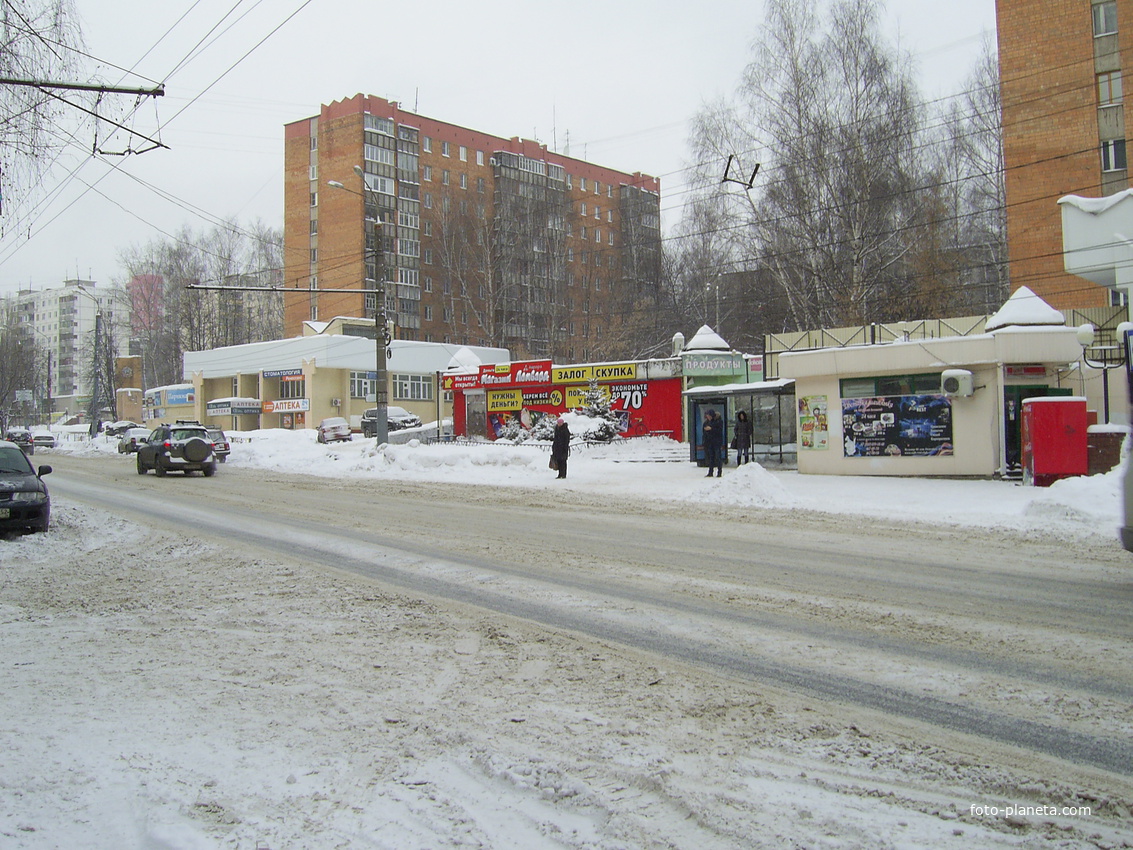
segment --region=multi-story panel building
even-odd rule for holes
[[[517,138],[505,139],[412,113],[383,98],[360,95],[321,107],[319,115],[286,125],[285,238],[285,334],[298,335],[303,322],[345,315],[373,316],[380,282],[385,295],[385,314],[398,338],[510,348],[514,356],[583,359],[617,354],[610,342],[645,292],[657,286],[660,266],[660,180],[640,173],[624,173],[553,152],[537,142]]]
[[[1001,86],[1010,274],[1012,289],[1026,285],[1058,309],[1103,306],[1109,303],[1109,291],[1063,271],[1060,197],[1070,194],[1098,197],[1129,188],[1126,147],[1127,106],[1123,96],[1123,72],[1133,47],[1133,0],[996,0]]]
[[[20,291],[15,295],[18,324],[34,337],[37,347],[46,353],[47,392],[56,411],[78,412],[84,410],[93,388],[93,366],[97,325],[100,342],[111,359],[126,353],[130,333],[128,300],[122,290],[115,288],[99,288],[92,280],[65,280],[62,287],[33,291]]]

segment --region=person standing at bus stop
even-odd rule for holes
[[[753,440],[753,426],[746,412],[742,410],[738,412],[734,430],[734,441],[733,445],[737,451],[736,463],[738,464],[750,462]]]
[[[710,407],[706,412],[702,427],[704,452],[708,470],[707,477],[711,477],[715,468],[717,477],[722,477],[722,456],[724,444],[724,420]]]

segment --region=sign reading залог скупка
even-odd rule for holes
[[[909,395],[866,398],[842,399],[844,446],[844,457],[865,457],[900,456],[913,457],[948,456],[953,454],[952,431],[952,410],[950,401],[943,395]]]

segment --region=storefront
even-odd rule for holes
[[[592,381],[607,393],[611,409],[619,414],[623,436],[662,436],[679,440],[682,432],[680,363],[677,358],[663,360],[554,366],[550,360],[489,364],[443,375],[443,386],[454,395],[454,430],[458,436],[481,436],[495,440],[516,425],[529,431],[545,416],[555,416],[584,406],[585,395]]]
[[[1017,406],[1018,398],[1069,394],[1081,377],[1077,362],[1083,353],[1073,328],[1062,326],[1032,327],[1010,326],[984,334],[781,354],[779,374],[795,378],[798,413],[798,471],[823,474],[985,477],[1008,474],[1018,457]]]

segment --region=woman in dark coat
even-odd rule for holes
[[[734,432],[735,436],[735,446],[737,450],[737,464],[750,462],[753,439],[753,427],[745,410],[738,411]]]
[[[567,473],[567,459],[569,455],[571,434],[564,418],[560,416],[556,421],[551,448],[551,457],[555,460],[558,473],[557,478],[565,480]]]

